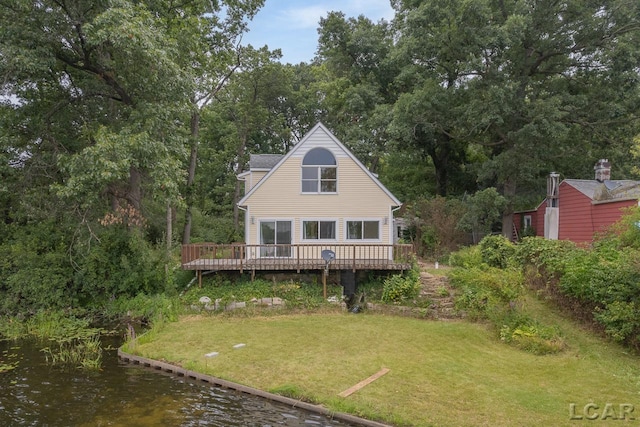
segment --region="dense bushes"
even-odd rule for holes
[[[168,290],[173,282],[172,276],[166,274],[165,264],[169,263],[165,248],[157,249],[147,242],[141,232],[129,230],[123,226],[113,226],[101,228],[99,237],[90,235],[84,230],[79,231],[61,221],[49,220],[18,226],[3,226],[6,233],[0,244],[0,251],[4,254],[0,259],[0,315],[32,314],[45,310],[100,307],[110,300],[124,296],[132,297],[142,292],[151,294]]]
[[[384,302],[401,303],[414,299],[418,296],[420,289],[420,273],[418,267],[416,265],[404,275],[393,275],[385,279],[383,283],[383,288],[381,300]]]
[[[516,248],[502,236],[487,236],[477,246],[466,248],[450,256],[450,263],[454,267],[448,274],[453,286],[457,288],[456,307],[473,320],[485,320],[493,324],[501,340],[524,350],[537,354],[556,353],[564,348],[564,342],[555,328],[546,326],[522,313],[519,307],[523,289],[523,274],[516,264]]]
[[[488,236],[476,248],[468,248],[451,256],[451,264],[465,269],[454,269],[450,278],[463,290],[459,303],[474,316],[489,318],[510,291],[508,284],[513,280],[514,266],[526,285],[558,303],[562,307],[583,318],[585,313],[589,315],[588,319],[599,325],[606,334],[614,340],[640,350],[640,209],[634,207],[611,230],[599,236],[590,247],[578,247],[571,242],[550,240],[534,237],[525,238],[515,246],[498,236]],[[550,336],[542,327],[531,325],[517,325],[503,329],[502,337],[506,341],[513,341],[515,332],[519,340],[535,332],[538,337]]]

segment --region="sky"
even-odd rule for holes
[[[243,44],[250,44],[257,49],[267,44],[270,50],[281,49],[283,56],[280,62],[296,64],[303,62],[310,62],[315,55],[317,48],[319,20],[331,11],[342,11],[347,18],[363,15],[375,22],[381,19],[392,20],[394,12],[390,5],[390,0],[266,0],[264,5],[249,24],[250,32],[243,37]]]

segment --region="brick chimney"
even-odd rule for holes
[[[600,182],[611,179],[611,165],[607,159],[600,159],[594,166],[595,175],[595,179]]]

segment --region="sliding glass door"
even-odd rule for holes
[[[292,225],[291,221],[260,221],[260,245],[279,245],[277,246],[261,246],[260,251],[260,257],[291,257]]]

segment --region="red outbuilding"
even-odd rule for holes
[[[578,243],[590,243],[596,233],[602,231],[620,219],[626,208],[640,205],[640,181],[626,180],[610,180],[611,166],[607,159],[600,159],[595,166],[595,180],[566,179],[559,183],[559,174],[551,173],[548,180],[547,197],[534,209],[514,213],[515,237],[529,234],[553,239],[568,240]]]

